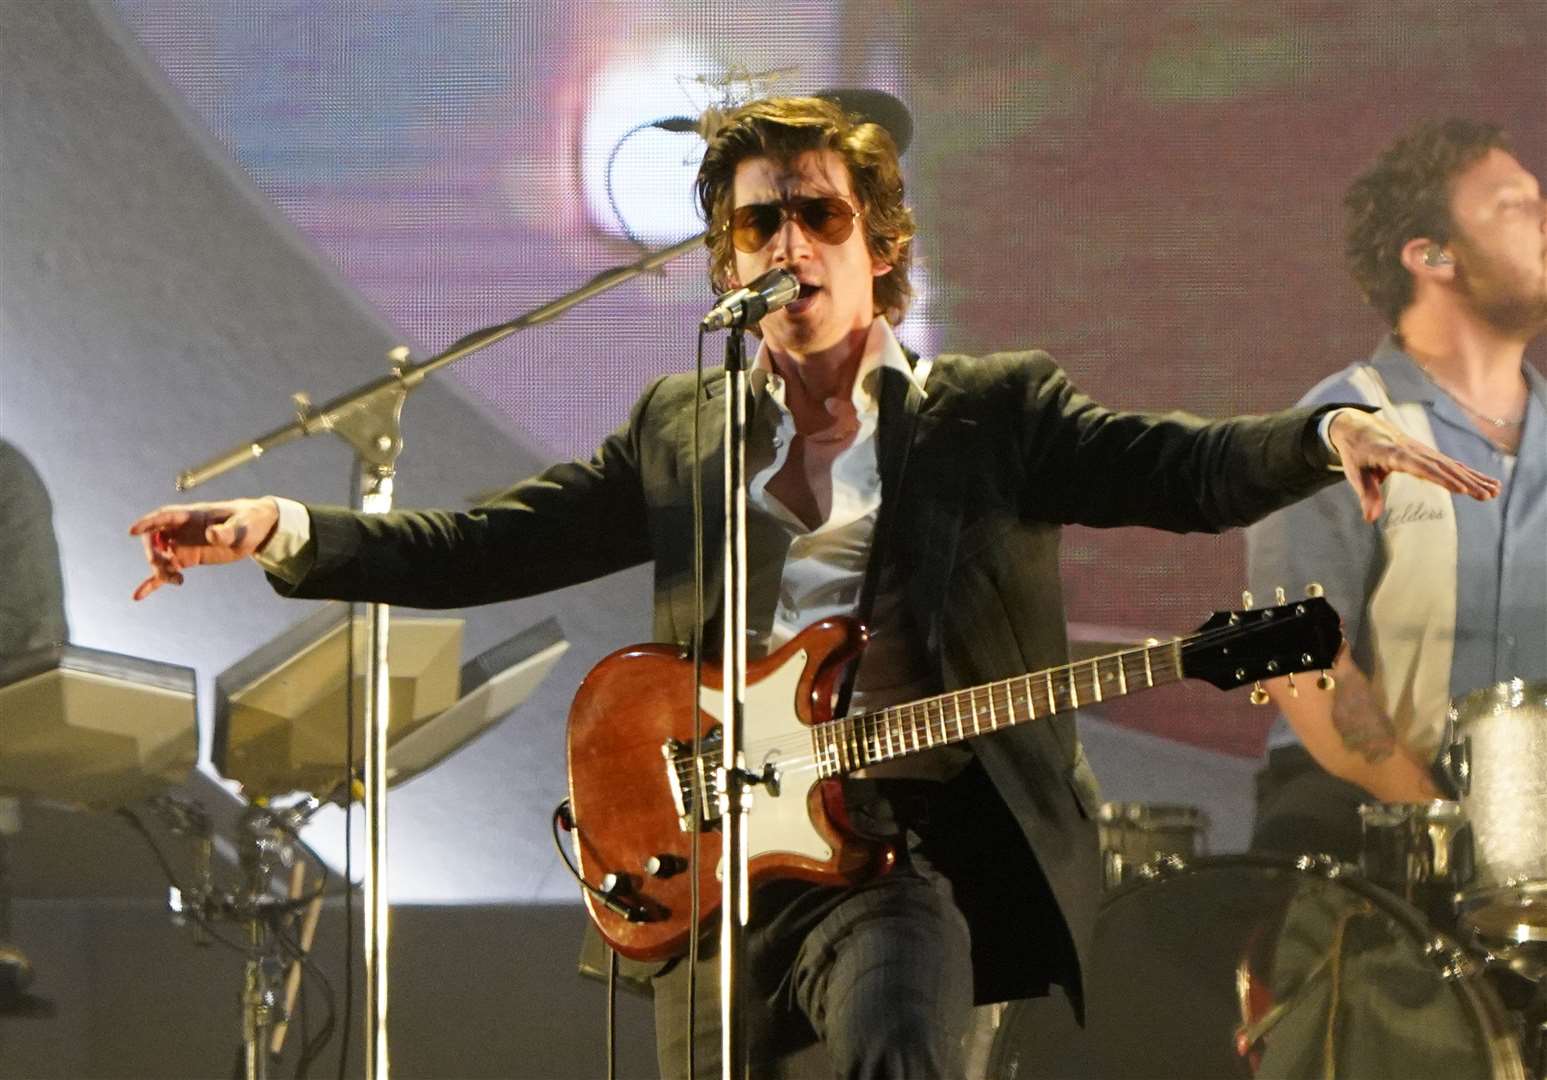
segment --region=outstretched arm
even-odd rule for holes
[[[470,511],[404,510],[372,515],[335,507],[305,507],[272,498],[166,506],[135,520],[129,532],[140,537],[151,572],[133,594],[140,600],[165,584],[181,584],[188,567],[228,563],[261,553],[275,587],[286,596],[384,602],[426,608],[459,607],[527,596],[592,579],[646,561],[653,552],[645,477],[669,476],[678,445],[665,431],[681,417],[680,394],[647,421],[645,414],[665,377],[652,384],[634,407],[629,423],[606,438],[590,460],[557,464]],[[292,512],[305,515],[304,524],[291,521]]]
[[[1358,495],[1365,518],[1373,522],[1383,508],[1380,482],[1394,472],[1408,473],[1459,494],[1486,500],[1498,494],[1498,482],[1405,435],[1385,420],[1359,408],[1326,403],[1258,416],[1243,416],[1210,422],[1184,413],[1150,414],[1107,409],[1081,393],[1044,353],[985,357],[983,368],[1001,366],[1025,386],[1020,429],[1028,505],[1057,521],[1097,526],[1144,525],[1175,531],[1216,531],[1249,523],[1326,487],[1333,470],[1340,468]]]

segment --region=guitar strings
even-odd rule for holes
[[[1248,637],[1284,626],[1284,620],[1264,619],[1256,622],[1229,624],[1147,646],[1135,647],[957,691],[947,691],[915,701],[821,722],[801,732],[750,741],[745,748],[750,759],[777,764],[781,773],[795,773],[822,768],[837,752],[802,752],[823,734],[831,734],[827,746],[845,745],[843,757],[866,759],[855,768],[993,732],[998,726],[984,731],[977,718],[980,694],[986,697],[991,710],[1002,701],[1013,719],[1017,684],[1025,683],[1026,694],[1019,699],[1035,707],[1036,699],[1033,684],[1047,678],[1072,681],[1082,666],[1099,678],[1101,662],[1115,660],[1121,665],[1128,658],[1150,652],[1150,674],[1182,677],[1181,651],[1229,637]],[[881,751],[882,725],[902,739],[903,752]],[[959,703],[965,695],[973,712],[972,735],[968,736],[959,714]],[[945,704],[956,706],[957,738],[949,738]],[[689,781],[694,770],[690,756],[676,761],[679,778]],[[931,728],[930,706],[935,704],[943,739],[935,741]],[[1045,716],[1071,712],[1073,708],[1059,708],[1055,695]],[[1007,720],[1001,727],[1014,726],[1038,715],[1033,711],[1027,718]],[[904,712],[923,712],[922,743],[918,717],[900,715]],[[899,732],[891,727],[901,721],[907,727]],[[907,735],[912,734],[915,745],[907,746]]]
[[[1005,714],[1014,716],[1015,682],[1032,683],[1059,669],[1050,669],[959,691],[949,691],[900,705],[886,706],[874,711],[822,722],[804,730],[751,741],[745,747],[748,759],[776,765],[782,774],[822,768],[834,755],[820,751],[803,752],[824,734],[833,736],[826,743],[843,743],[847,737],[850,748],[858,747],[867,765],[993,732],[974,721],[969,735],[966,724],[957,720],[957,737],[936,738],[932,731],[945,731],[944,704],[968,695],[977,708],[985,699],[1004,706]],[[897,733],[905,748],[901,754],[879,752],[881,736],[880,725],[906,724],[906,731]],[[1179,675],[1180,670],[1170,658],[1151,664],[1156,677]],[[694,771],[690,755],[674,762],[684,786]],[[1039,715],[1051,715],[1075,710],[1056,707]],[[1000,727],[1013,726],[1032,718],[1004,721]],[[931,705],[939,706],[934,715],[939,717],[938,726],[928,710]],[[910,732],[915,745],[905,745]],[[923,715],[903,717],[904,711]],[[1018,699],[1025,703],[1027,694]]]

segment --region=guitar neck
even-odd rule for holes
[[[1000,681],[814,725],[811,730],[820,776],[833,777],[870,765],[945,746],[1183,679],[1182,658],[1184,639],[1176,639],[1064,665]]]

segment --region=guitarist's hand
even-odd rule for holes
[[[1484,500],[1496,497],[1500,490],[1499,482],[1408,436],[1380,416],[1355,409],[1340,409],[1334,413],[1328,429],[1328,437],[1339,457],[1345,476],[1358,495],[1365,520],[1370,523],[1377,521],[1384,508],[1384,499],[1380,485],[1391,473],[1402,472],[1430,481],[1453,493]]]

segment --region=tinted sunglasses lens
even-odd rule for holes
[[[793,200],[792,209],[804,229],[811,235],[828,244],[839,244],[847,240],[852,231],[855,211],[844,201],[834,197]]]
[[[753,253],[762,249],[779,229],[783,221],[782,208],[775,204],[751,204],[733,209],[730,220],[731,239],[734,247],[745,253]]]

